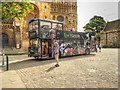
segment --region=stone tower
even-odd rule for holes
[[[77,2],[73,1],[75,2],[64,2],[63,0],[60,2],[60,0],[57,0],[53,2],[31,2],[31,5],[32,3],[34,7],[34,11],[29,13],[26,18],[27,22],[28,21],[32,18],[39,18],[51,20],[56,20],[64,23],[64,28],[65,30],[69,30],[70,28],[74,27],[77,32]]]

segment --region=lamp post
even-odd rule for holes
[[[16,49],[16,31],[18,26],[19,28],[20,24],[19,19],[15,18],[14,18],[13,22],[14,28],[13,33],[14,31],[14,46]]]

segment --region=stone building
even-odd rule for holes
[[[75,2],[37,2],[31,1],[32,6],[33,4],[34,10],[26,15],[26,17],[24,17],[23,16],[22,21],[17,20],[17,19],[14,19],[15,20],[17,21],[15,22],[17,23],[13,23],[13,20],[13,19],[11,19],[10,19],[6,22],[2,22],[2,38],[3,36],[2,41],[4,49],[6,47],[8,47],[9,48],[19,46],[27,49],[28,45],[28,36],[27,29],[28,23],[31,19],[36,18],[40,18],[50,20],[56,20],[64,23],[64,30],[68,30],[72,28],[73,26],[77,32],[77,4],[76,0],[73,1]]]
[[[116,47],[120,46],[120,19],[117,20],[109,22],[107,22],[106,26],[101,34],[101,42],[102,46],[107,46],[108,47],[113,46],[111,47]]]

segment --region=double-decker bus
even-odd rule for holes
[[[28,24],[29,43],[28,52],[28,56],[31,57],[35,57],[37,59],[54,58],[54,54],[53,49],[54,45],[54,41],[57,41],[59,44],[59,57],[71,56],[83,54],[90,54],[90,53],[95,51],[95,46],[96,48],[95,41],[96,43],[95,36],[95,32],[85,33],[87,32],[82,32],[68,31],[63,29],[63,23],[61,22],[49,20],[46,20],[38,18],[36,19],[32,19]]]

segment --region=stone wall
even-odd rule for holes
[[[111,31],[103,32],[101,34],[101,44],[102,46],[106,46],[110,47],[111,45],[115,45],[120,46],[120,31],[115,30],[117,31],[113,30],[115,31]]]
[[[22,40],[22,48],[26,51],[28,51],[29,43],[29,41],[27,40]]]

